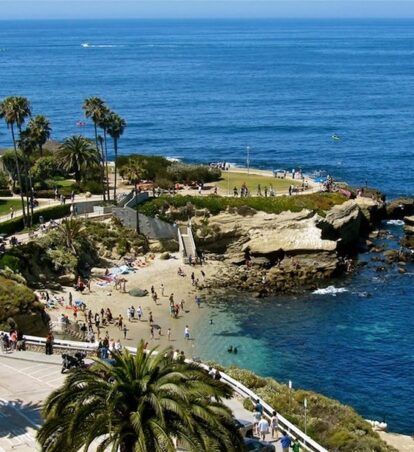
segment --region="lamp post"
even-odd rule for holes
[[[288,383],[289,391],[289,413],[291,410],[291,398],[292,386],[292,382],[290,379]]]
[[[307,433],[307,398],[304,398],[304,426],[305,436]]]
[[[249,176],[250,164],[250,146],[247,146],[246,151],[246,157],[247,169],[247,173]]]

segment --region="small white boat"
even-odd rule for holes
[[[90,44],[88,43],[83,43],[82,42],[81,47],[86,48],[90,47]]]

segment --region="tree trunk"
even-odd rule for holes
[[[94,122],[95,140],[96,144],[96,148],[100,156],[101,160],[101,181],[103,189],[103,201],[106,202],[106,185],[104,180],[105,176],[104,167],[104,156],[102,151],[99,146],[98,140],[97,125],[95,121]]]
[[[114,139],[114,145],[115,163],[114,184],[114,197],[115,205],[117,202],[117,197],[116,199],[117,193],[117,166],[118,148],[118,141],[115,137]]]
[[[11,124],[11,131],[14,149],[15,154],[16,170],[19,184],[21,201],[22,205],[23,219],[24,225],[26,228],[27,224],[27,221],[23,191],[21,175],[20,170],[20,166],[18,160],[17,148],[16,143],[13,124]]]
[[[110,189],[109,178],[108,161],[107,142],[107,133],[105,128],[103,129],[104,135],[104,139],[105,159],[105,169],[107,182],[106,186],[107,190],[107,198],[109,202],[110,200]]]

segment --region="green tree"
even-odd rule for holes
[[[100,161],[98,151],[94,148],[89,140],[82,136],[79,135],[73,136],[66,139],[59,149],[57,159],[58,164],[65,172],[74,173],[74,176],[77,183],[80,183],[85,174],[88,169],[98,166]]]
[[[62,221],[57,230],[59,235],[61,239],[61,243],[65,243],[67,249],[71,251],[74,256],[78,256],[78,250],[76,245],[80,243],[83,236],[84,225],[81,219],[71,217],[63,220]]]
[[[40,156],[44,155],[43,154],[43,147],[44,145],[50,137],[51,133],[51,128],[49,120],[45,116],[41,115],[37,115],[29,121],[28,128],[40,151]]]
[[[37,159],[33,165],[32,170],[32,174],[36,184],[38,182],[44,184],[46,183],[46,180],[50,179],[56,176],[60,176],[64,174],[58,167],[57,161],[55,156],[45,156]]]
[[[17,141],[15,135],[15,131],[14,127],[16,126],[20,134],[22,126],[27,118],[31,115],[31,110],[30,103],[27,98],[19,96],[8,96],[0,104],[0,118],[4,119],[11,133],[15,156],[16,173],[20,188],[20,192],[24,224],[27,225],[27,221],[23,190],[18,154],[17,147]]]
[[[86,451],[94,439],[100,442],[99,450],[109,450],[125,452],[175,452],[173,438],[185,443],[187,450],[200,452],[205,451],[224,451],[233,452],[243,450],[243,441],[232,418],[231,410],[222,403],[222,399],[232,397],[232,389],[220,381],[214,380],[196,365],[173,361],[171,347],[156,355],[153,350],[145,354],[143,341],[141,341],[135,357],[126,351],[114,355],[114,365],[98,360],[88,369],[75,371],[68,375],[62,387],[54,391],[44,403],[43,414],[45,421],[37,436],[43,451],[48,452],[60,451],[75,452],[82,448]]]
[[[118,148],[118,142],[124,131],[126,126],[126,121],[115,113],[111,113],[108,118],[108,123],[107,132],[111,137],[113,141],[114,150],[115,156],[115,163],[114,186],[114,199],[116,203],[117,179],[117,170]]]
[[[103,187],[103,198],[105,202],[106,197],[105,170],[105,159],[104,150],[100,148],[99,144],[98,131],[98,126],[102,119],[105,115],[108,110],[106,106],[104,101],[98,97],[90,97],[85,100],[82,107],[85,113],[85,116],[93,121],[95,138],[96,149],[99,154],[101,158],[101,180]]]

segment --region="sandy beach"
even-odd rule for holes
[[[147,267],[137,269],[132,273],[122,275],[126,280],[126,293],[115,289],[115,284],[111,283],[105,287],[99,286],[100,278],[93,277],[90,294],[87,289],[81,294],[70,287],[64,287],[62,291],[52,293],[57,297],[64,296],[65,306],[48,310],[53,322],[57,321],[62,313],[69,316],[71,322],[75,321],[72,310],[68,307],[69,291],[73,297],[73,302],[80,300],[86,304],[86,311],[91,310],[94,314],[102,309],[110,308],[115,320],[121,314],[128,330],[126,340],[122,330],[115,326],[115,322],[100,328],[100,337],[104,337],[107,330],[111,339],[121,340],[122,345],[131,346],[136,346],[140,338],[149,343],[149,347],[158,346],[164,347],[170,345],[176,349],[183,350],[187,356],[192,356],[194,344],[198,340],[196,328],[197,322],[204,310],[203,304],[203,291],[192,285],[191,275],[193,271],[201,286],[204,279],[201,273],[202,269],[207,277],[214,271],[214,263],[207,263],[202,266],[192,267],[183,264],[182,260],[176,252],[170,260],[161,260],[159,253]],[[180,310],[178,318],[174,318],[170,315],[169,300],[172,293],[176,304],[184,300],[184,311]],[[128,321],[127,311],[131,305],[135,308],[142,307],[143,316],[140,322],[137,317],[132,321]],[[133,288],[147,289],[149,293],[143,297],[134,297],[127,292]],[[156,304],[151,295],[150,286],[154,286],[159,298]],[[85,322],[85,315],[79,311],[77,315],[77,320],[80,325]],[[151,327],[149,321],[150,311],[153,316],[154,339],[151,338]],[[190,340],[184,339],[184,330],[187,324],[190,331]],[[202,301],[199,308],[195,300],[196,295],[200,295]],[[185,276],[177,275],[180,267],[185,272]],[[168,328],[172,329],[170,342],[167,335]],[[96,327],[93,323],[94,334],[98,338]],[[162,285],[164,285],[164,295],[162,295]]]

